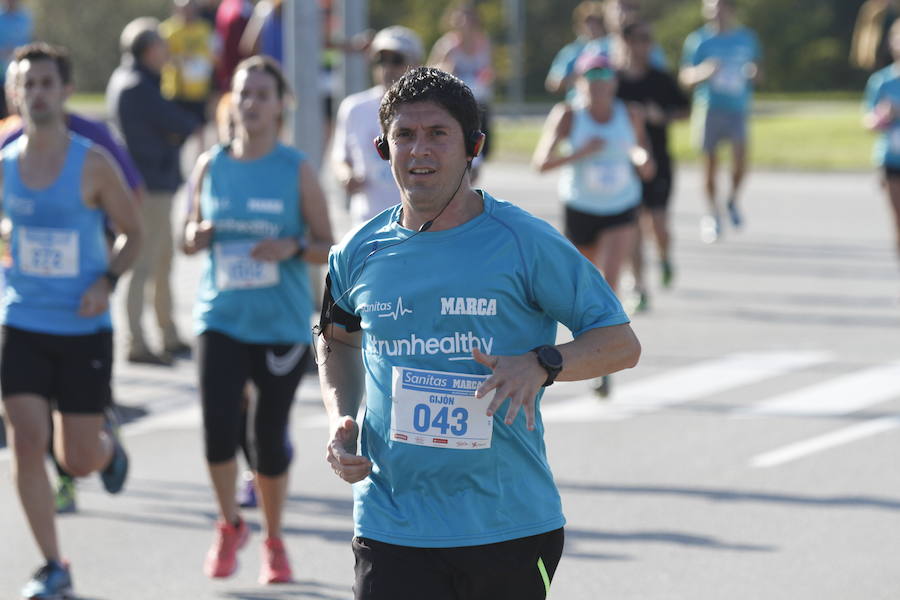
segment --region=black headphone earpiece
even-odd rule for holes
[[[466,139],[466,153],[472,160],[479,155],[483,147],[486,136],[481,130],[473,130]],[[390,160],[390,150],[388,142],[384,135],[380,135],[373,140],[376,151],[382,160]]]

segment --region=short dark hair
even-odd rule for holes
[[[64,85],[70,84],[72,80],[72,65],[69,53],[65,48],[53,45],[43,42],[33,42],[19,47],[15,50],[14,61],[18,63],[25,60],[33,61],[42,60],[51,60],[56,64],[61,80]]]
[[[382,99],[379,110],[379,117],[382,133],[386,134],[391,123],[401,105],[422,102],[434,102],[446,110],[459,124],[467,141],[471,133],[480,129],[480,119],[478,105],[470,88],[458,78],[441,70],[431,67],[419,67],[408,71],[390,87]]]

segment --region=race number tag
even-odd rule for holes
[[[604,163],[593,163],[588,166],[585,173],[586,186],[590,191],[606,194],[614,194],[623,190],[628,185],[631,169],[631,163],[625,163],[608,164]]]
[[[20,227],[18,231],[20,268],[23,273],[44,277],[77,277],[79,273],[79,232],[75,230],[33,227]]]
[[[390,437],[392,441],[422,446],[459,449],[487,449],[491,446],[493,418],[484,415],[491,400],[491,393],[480,399],[475,398],[475,390],[488,376],[393,367],[393,394]]]
[[[711,87],[718,93],[733,96],[740,96],[745,92],[746,79],[743,73],[743,64],[731,64],[722,66],[713,76],[711,82]]]
[[[277,262],[258,261],[250,257],[250,253],[257,242],[253,241],[237,241],[233,242],[223,242],[215,244],[216,272],[216,284],[219,290],[251,289],[277,286],[280,280]]]

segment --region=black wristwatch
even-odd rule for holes
[[[563,359],[561,354],[554,346],[548,345],[543,345],[530,350],[535,353],[539,364],[547,371],[548,377],[541,387],[546,387],[552,384],[563,368]]]

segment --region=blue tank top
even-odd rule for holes
[[[310,321],[313,309],[309,279],[305,262],[292,258],[277,263],[257,261],[250,257],[251,250],[260,241],[268,238],[297,237],[303,235],[306,227],[301,214],[299,167],[305,157],[293,148],[278,144],[269,154],[256,160],[244,161],[235,160],[223,146],[212,149],[212,157],[202,184],[201,206],[203,217],[213,223],[214,231],[194,311],[196,333],[215,330],[247,343],[311,343]]]
[[[12,223],[11,242],[4,263],[6,286],[3,296],[2,311],[2,324],[31,331],[60,335],[81,335],[111,329],[111,318],[109,312],[90,318],[79,317],[77,313],[83,294],[108,268],[108,253],[104,232],[104,211],[86,206],[81,193],[82,173],[86,155],[92,145],[90,141],[77,135],[71,135],[68,151],[60,174],[50,186],[37,190],[26,187],[19,175],[19,157],[24,150],[26,139],[22,137],[3,150],[3,211]]]
[[[641,184],[630,157],[630,151],[636,144],[636,138],[627,109],[622,101],[615,99],[611,117],[607,123],[599,123],[591,116],[586,107],[574,109],[571,131],[568,140],[572,149],[583,147],[591,138],[602,138],[605,142],[605,148],[577,162],[564,166],[559,185],[559,194],[563,201],[574,210],[596,215],[614,215],[625,211],[639,204],[641,196]]]

